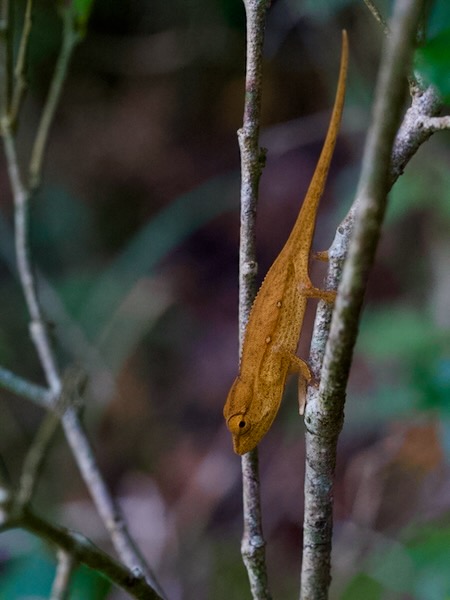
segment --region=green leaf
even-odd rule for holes
[[[94,0],[74,0],[73,4],[74,10],[79,19],[86,21],[89,17],[93,6]]]
[[[341,600],[360,600],[362,597],[365,600],[381,600],[383,591],[381,584],[369,576],[363,573],[359,573],[351,580],[340,599]]]
[[[404,531],[404,542],[400,544],[385,538],[367,558],[364,573],[359,573],[351,581],[339,600],[379,600],[386,598],[402,598],[407,597],[416,600],[450,600],[450,571],[447,567],[450,563],[450,529],[447,523],[441,523],[430,524],[416,529],[415,533]]]
[[[439,336],[439,330],[433,327],[431,320],[424,318],[423,312],[416,311],[399,306],[391,306],[391,307],[370,312],[363,317],[359,345],[362,350],[375,358],[384,360],[395,359],[405,360],[414,358],[425,348],[432,347]]]
[[[407,551],[415,566],[414,571],[413,586],[415,593],[415,597],[421,600],[441,600],[450,598],[450,572],[448,568],[450,561],[450,530],[448,526],[433,525],[425,527],[412,542],[408,543]]]
[[[76,571],[71,587],[71,600],[103,600],[108,597],[111,587],[111,583],[95,571],[82,566]]]
[[[391,192],[388,206],[387,219],[388,224],[398,221],[412,211],[421,211],[433,215],[445,227],[450,226],[450,175],[448,166],[439,151],[432,147],[428,154],[420,156],[420,167],[417,157],[413,157],[412,164],[408,166],[405,175],[397,181]],[[434,199],[431,203],[430,198]]]
[[[437,87],[445,101],[450,101],[450,28],[447,28],[428,41],[425,45],[416,52],[416,65],[423,78],[429,83]]]
[[[369,568],[367,569],[371,576],[377,581],[386,589],[401,593],[410,592],[412,587],[412,580],[414,573],[414,564],[405,547],[399,543],[387,541],[376,552],[371,559]]]
[[[448,27],[450,20],[450,2],[447,0],[435,0],[432,2],[431,11],[428,19],[427,30],[427,35],[431,38],[436,36]]]
[[[450,406],[448,400],[450,396],[450,357],[444,354],[444,349],[438,346],[430,346],[422,356],[418,355],[416,359],[411,365],[412,381],[414,387],[418,393],[418,404],[420,408],[427,410],[433,409],[439,411],[440,415],[450,417]]]
[[[55,566],[43,553],[38,550],[32,553],[10,560],[3,566],[0,579],[0,600],[21,599],[28,597],[43,598],[48,597],[54,575]]]

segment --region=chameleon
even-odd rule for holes
[[[223,411],[227,426],[232,435],[234,451],[241,455],[255,448],[270,428],[279,409],[288,374],[292,372],[298,373],[300,415],[303,411],[307,384],[311,382],[312,375],[307,363],[296,355],[308,298],[317,298],[330,303],[334,302],[336,291],[322,290],[313,286],[309,274],[309,262],[318,206],[324,189],[343,111],[348,63],[348,45],[347,34],[343,30],[341,59],[338,83],[334,105],[324,144],[304,200],[290,235],[266,275],[252,305],[244,337],[239,372],[229,392]],[[316,258],[327,260],[327,252],[317,254]]]

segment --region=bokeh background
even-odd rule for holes
[[[32,206],[32,245],[43,303],[52,322],[62,364],[79,363],[90,373],[84,415],[102,470],[121,503],[139,543],[172,600],[251,598],[239,551],[242,522],[240,467],[222,418],[222,407],[238,365],[237,306],[239,156],[236,135],[242,119],[245,54],[245,15],[241,0],[96,0],[85,40],[76,51],[50,139],[42,187]],[[417,153],[393,191],[383,236],[372,275],[350,382],[336,475],[332,599],[441,600],[450,597],[450,482],[448,461],[450,448],[450,236],[450,134],[437,134]],[[314,247],[326,249],[353,198],[368,124],[383,33],[361,0],[275,0],[268,14],[265,53],[262,143],[269,152],[262,180],[258,219],[258,256],[261,278],[287,238],[312,173],[326,129],[337,80],[341,28],[348,29],[351,53],[347,100],[342,128],[321,208]],[[296,598],[300,574],[303,503],[304,442],[293,380],[288,386],[279,416],[259,448],[269,582],[276,598]],[[4,159],[0,165],[0,364],[42,384],[43,376],[28,335],[26,312],[14,268],[11,197]],[[41,514],[79,530],[108,550],[110,545],[61,434],[48,457],[34,506]],[[61,25],[52,0],[37,0],[29,60],[30,87],[20,124],[19,147],[25,165],[59,48]],[[0,536],[0,599],[48,597],[54,566],[51,552],[39,541],[17,530]],[[0,452],[13,479],[17,478],[25,453],[43,416],[38,407],[0,390]],[[72,599],[124,598],[88,570],[78,570]],[[310,306],[298,354],[306,357],[314,310]],[[432,28],[450,17],[442,3]],[[320,284],[324,268],[313,265],[313,279]],[[389,14],[389,2],[379,2],[381,13]]]

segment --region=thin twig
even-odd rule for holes
[[[1,0],[0,5],[0,117],[4,118],[7,114],[9,109],[12,83],[12,65],[13,43],[13,6],[11,0]]]
[[[31,320],[30,325],[30,333],[35,346],[48,383],[54,398],[59,396],[61,385],[57,364],[54,356],[47,324],[38,299],[35,277],[32,269],[29,245],[29,212],[30,192],[23,182],[19,167],[14,137],[8,119],[2,119],[2,130],[8,171],[13,193],[15,212],[15,242],[17,266],[20,281]]]
[[[14,514],[4,516],[0,521],[0,530],[6,530],[20,527],[36,535],[41,539],[53,544],[59,549],[71,555],[73,559],[95,570],[116,585],[124,590],[131,596],[139,600],[161,600],[161,596],[149,587],[144,577],[123,566],[97,547],[87,538],[81,534],[62,527],[58,527],[36,515],[32,510],[19,510]]]
[[[47,389],[32,383],[8,370],[0,366],[0,386],[20,396],[28,399],[42,408],[48,409],[51,407],[53,400],[52,394]]]
[[[373,2],[372,0],[364,0],[365,3],[368,8],[374,17],[381,26],[382,26],[384,34],[387,35],[390,33],[389,27],[386,21],[377,7]]]
[[[433,133],[439,131],[446,130],[450,128],[450,116],[446,115],[448,116],[422,118],[421,124],[423,129],[427,132]]]
[[[304,534],[301,593],[301,600],[324,600],[328,597],[332,527],[332,491],[337,439],[342,426],[345,391],[364,293],[379,237],[385,209],[387,192],[392,183],[391,156],[402,108],[406,81],[423,0],[397,0],[391,25],[392,35],[387,38],[387,45],[377,86],[374,115],[363,158],[363,167],[357,194],[358,211],[349,251],[337,297],[324,359],[319,390],[310,389],[305,415],[306,433],[306,458]],[[335,240],[336,247],[349,237],[352,227],[348,222],[338,233]],[[336,273],[339,269],[339,261],[331,260],[330,271]],[[322,338],[327,329],[325,320],[317,337]],[[311,348],[311,354],[317,362],[316,347]],[[335,257],[340,252],[334,247]]]
[[[17,502],[22,506],[27,506],[31,501],[41,474],[48,451],[51,442],[54,438],[55,433],[59,427],[60,419],[58,413],[48,413],[45,417],[39,428],[27,453],[23,463],[17,495]]]
[[[24,18],[23,28],[18,51],[16,63],[14,70],[14,82],[11,105],[9,112],[10,123],[13,128],[16,126],[18,117],[27,88],[27,76],[26,72],[27,62],[27,57],[29,42],[32,26],[33,0],[27,0]]]
[[[80,31],[75,29],[71,6],[61,10],[63,22],[63,36],[61,49],[57,61],[37,132],[31,154],[29,169],[29,184],[30,190],[36,189],[40,183],[43,161],[50,129],[66,78],[69,64],[74,50],[76,46],[82,39]]]
[[[241,217],[239,290],[239,315],[240,351],[241,353],[246,325],[255,294],[255,279],[257,268],[255,249],[255,221],[259,182],[266,155],[259,145],[262,85],[262,63],[266,13],[270,0],[244,0],[247,20],[247,55],[243,127],[237,132],[241,156]],[[265,544],[262,529],[257,447],[242,457],[244,529],[241,547],[242,557],[248,573],[253,600],[267,600],[271,598],[268,588],[265,558]]]
[[[76,562],[73,555],[65,550],[62,549],[58,549],[57,554],[57,566],[55,576],[52,587],[49,600],[67,600],[69,596],[71,577],[76,566]]]

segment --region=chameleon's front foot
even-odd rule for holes
[[[319,251],[313,254],[313,258],[316,260],[318,260],[324,262],[328,262],[329,260],[329,254],[327,250],[323,251]]]
[[[307,298],[313,298],[323,300],[329,303],[334,303],[336,296],[336,291],[332,290],[323,290],[313,286],[312,284],[299,284],[299,290],[300,294]]]

